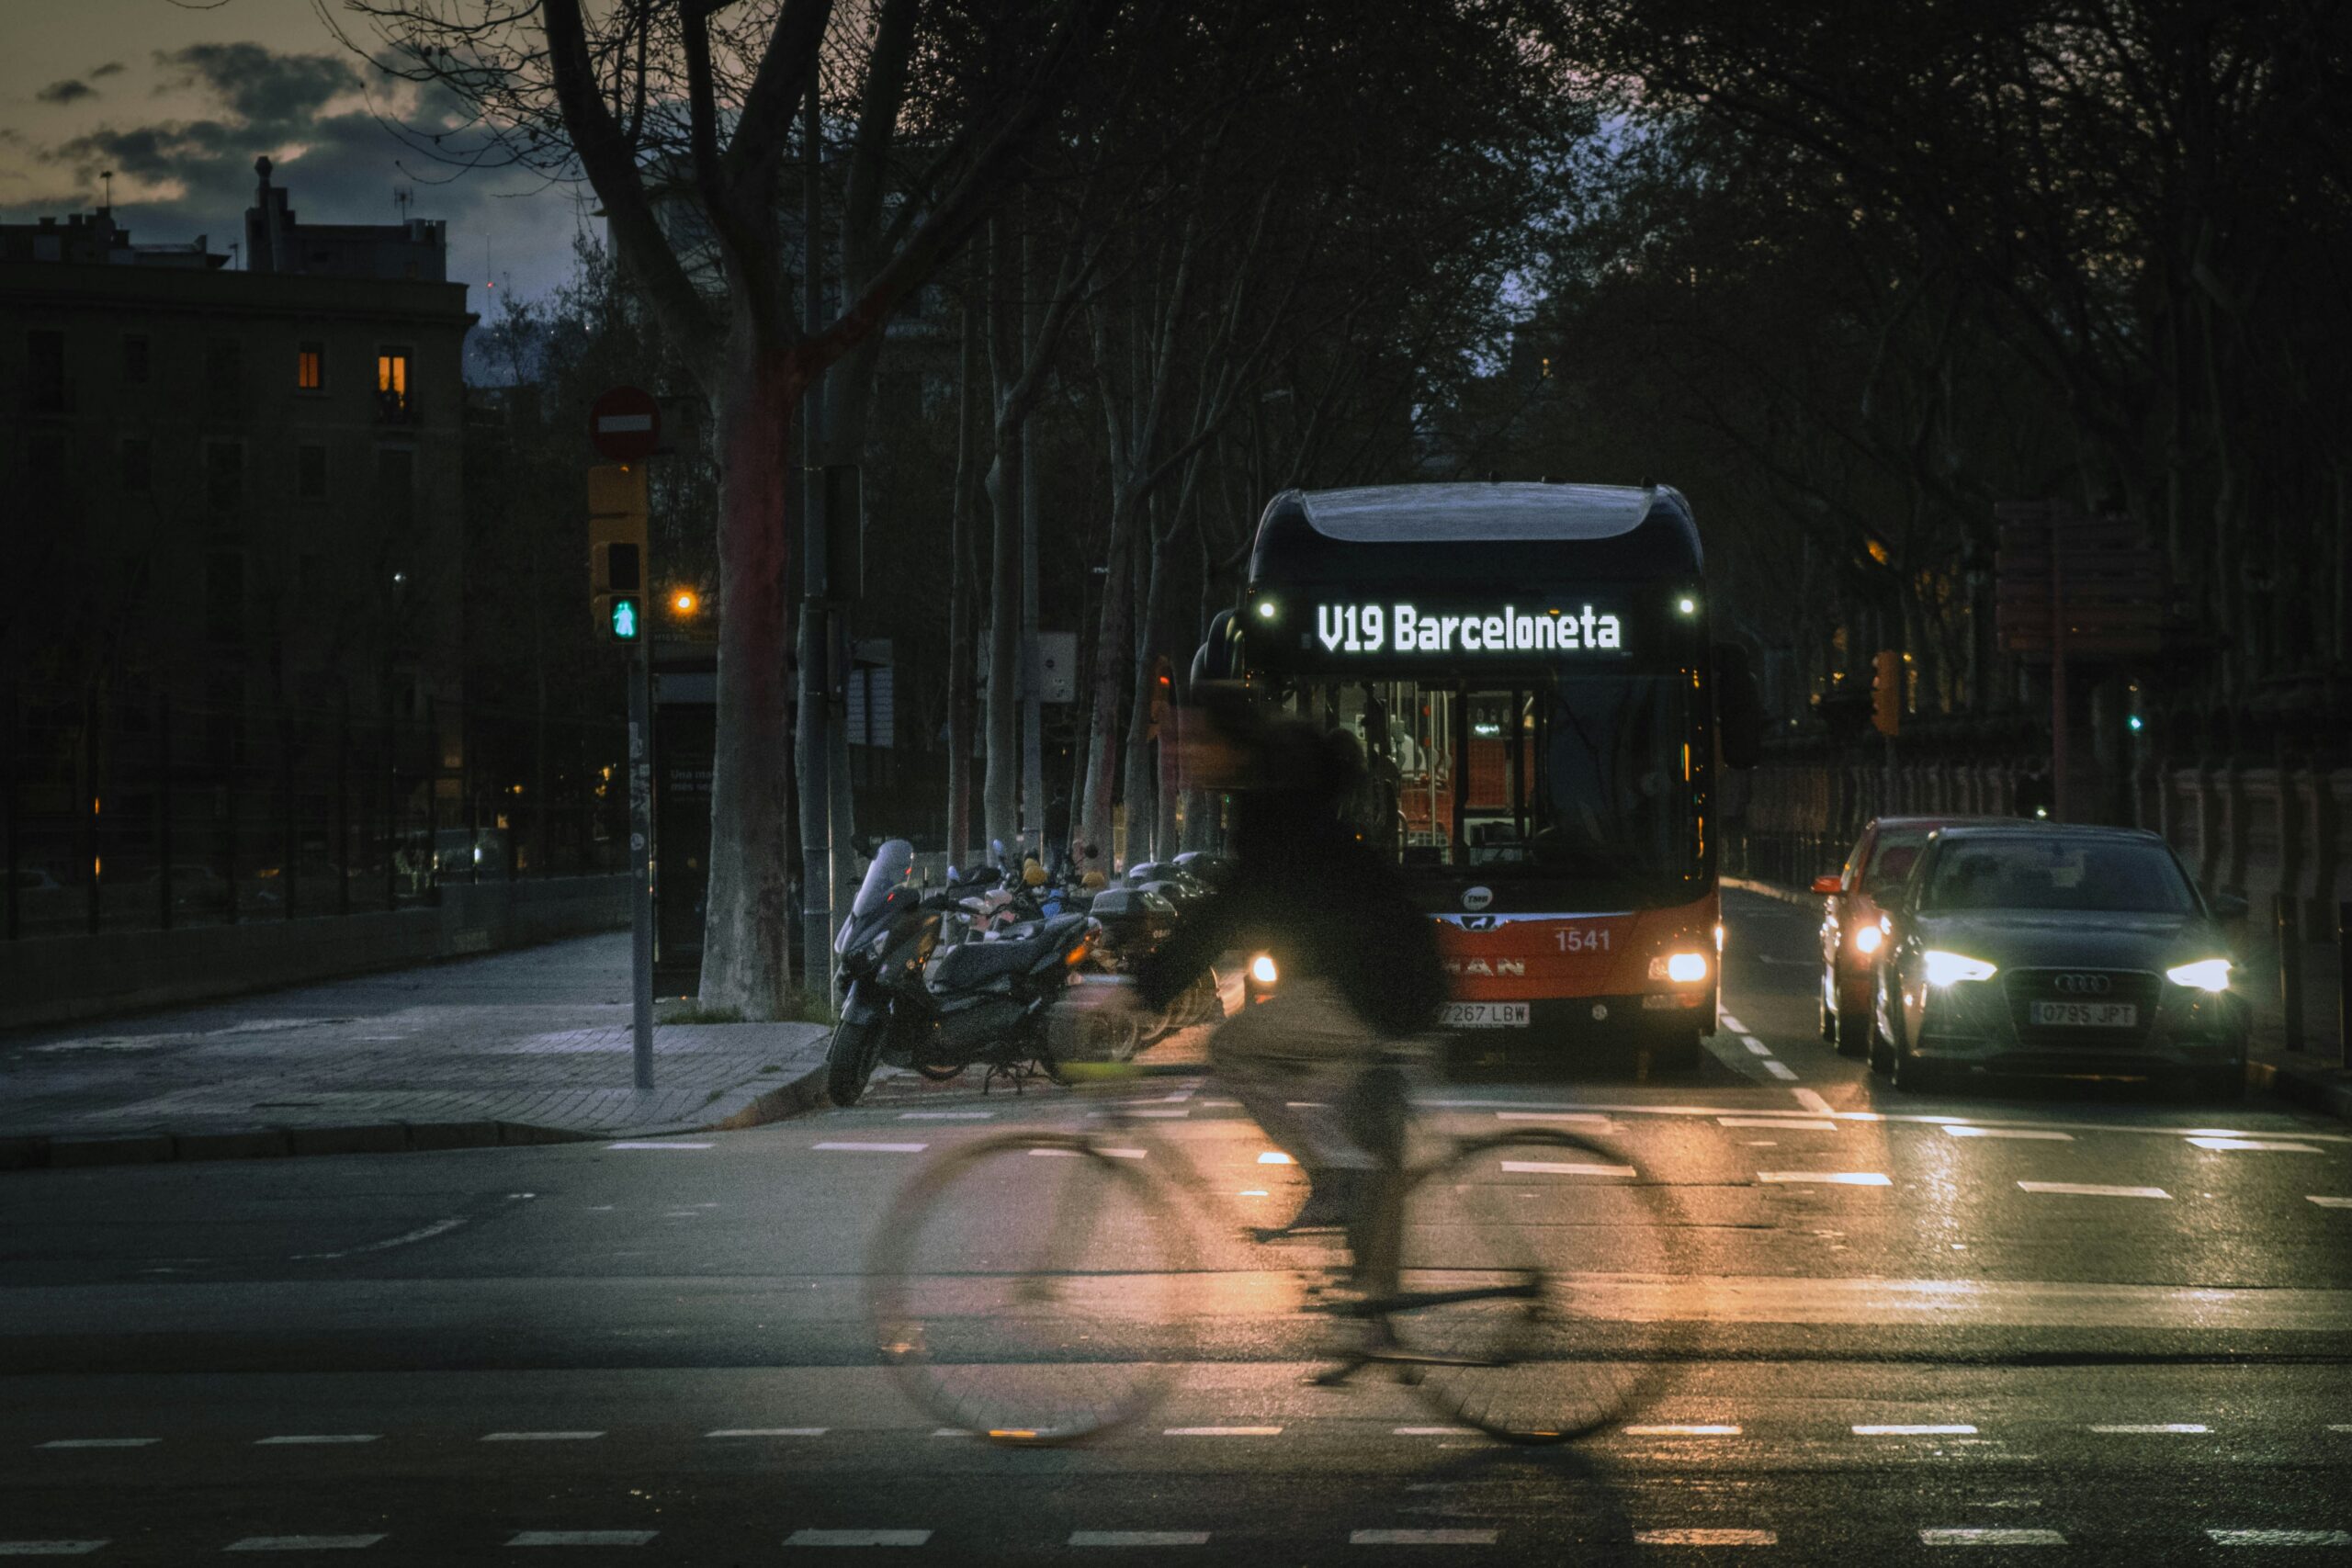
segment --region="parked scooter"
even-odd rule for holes
[[[942,918],[972,891],[973,884],[957,883],[927,897],[912,881],[912,847],[901,839],[881,844],[835,941],[842,992],[841,1016],[828,1051],[828,1089],[835,1105],[854,1105],[876,1068],[886,1063],[946,1077],[975,1063],[1018,1083],[1035,1073],[1055,1076],[1056,1057],[1044,1023],[1095,947],[1101,928],[1087,915],[1070,914],[1040,921],[1025,933],[940,947]]]

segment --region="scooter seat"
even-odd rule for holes
[[[1043,958],[1060,950],[1085,923],[1086,916],[1073,915],[1046,920],[1032,934],[1006,940],[964,942],[948,949],[940,958],[930,980],[935,990],[968,988],[1008,975],[1026,973]]]

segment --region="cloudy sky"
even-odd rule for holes
[[[434,113],[412,87],[375,73],[334,38],[308,0],[0,0],[7,47],[0,51],[0,221],[89,209],[102,200],[99,170],[113,169],[116,215],[140,243],[183,242],[206,233],[215,253],[242,239],[243,213],[253,198],[254,157],[266,152],[303,221],[396,222],[395,189],[413,191],[409,215],[448,220],[450,276],[469,284],[469,308],[486,311],[490,282],[528,297],[550,288],[570,270],[572,235],[586,220],[580,192],[516,170],[455,173],[403,148],[379,117],[421,124]]]

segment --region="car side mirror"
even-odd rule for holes
[[[1811,891],[1815,895],[1836,896],[1843,892],[1842,878],[1837,874],[1826,874],[1814,879],[1811,885]]]
[[[2248,900],[2242,897],[2225,892],[2210,895],[2206,901],[2216,920],[2230,922],[2244,919],[2249,912],[2250,907]]]

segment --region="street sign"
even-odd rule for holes
[[[625,386],[612,389],[596,397],[590,411],[589,434],[597,453],[615,463],[634,463],[653,455],[659,447],[661,430],[660,408],[653,396],[637,388]]]
[[[2062,641],[2067,659],[2147,656],[2159,651],[2165,615],[2164,582],[2158,555],[2137,523],[2126,518],[2090,518],[2046,502],[2000,506],[1996,575],[1996,623],[2001,649],[2036,661],[2050,661]]]

